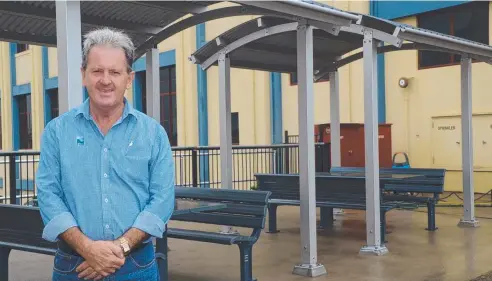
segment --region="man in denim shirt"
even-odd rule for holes
[[[151,237],[162,237],[167,223],[174,209],[174,166],[170,144],[164,128],[155,120],[132,108],[124,96],[126,90],[131,86],[134,76],[131,66],[134,58],[134,47],[130,38],[121,32],[106,28],[87,33],[84,39],[82,72],[83,82],[88,91],[89,97],[81,106],[62,115],[48,123],[42,136],[40,162],[36,178],[41,213],[45,226],[42,238],[59,244],[54,260],[53,280],[111,280],[158,281],[159,277]]]

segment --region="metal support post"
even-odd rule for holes
[[[331,163],[331,167],[341,167],[341,144],[340,121],[340,110],[339,87],[339,71],[334,71],[329,73],[330,89],[330,129]],[[334,214],[343,214],[343,210],[336,208],[332,210]]]
[[[377,97],[378,93],[377,76],[377,42],[373,37],[372,31],[364,31],[363,48],[364,86],[364,111],[365,127],[364,125],[365,139],[366,189],[366,226],[367,244],[361,248],[360,253],[367,254],[382,255],[388,253],[387,249],[384,245],[384,241],[381,241],[380,216],[380,193],[378,139],[378,110]]]
[[[232,146],[231,111],[230,73],[230,60],[229,56],[225,54],[221,54],[218,61],[219,73],[219,109],[220,143],[220,158],[221,180],[221,189],[233,189],[233,184],[232,171],[233,167]],[[233,230],[231,226],[223,226],[221,233],[233,234],[231,233],[238,233]]]
[[[56,1],[56,18],[57,40],[57,49],[59,92],[59,111],[60,115],[82,104],[83,98],[83,88],[82,79],[80,71],[82,63],[82,54],[80,1]]]
[[[331,167],[341,167],[341,160],[340,121],[340,109],[339,86],[339,75],[338,71],[334,71],[329,73],[330,88],[330,116],[331,154]]]
[[[461,227],[479,227],[479,222],[475,219],[474,200],[473,157],[473,146],[472,109],[472,96],[471,73],[472,63],[470,58],[466,56],[462,56],[461,63],[461,104],[462,114],[461,118],[462,122],[462,159],[463,181],[464,205],[464,216],[460,221],[458,225]]]
[[[313,131],[314,125],[314,117],[313,110],[314,106],[313,87],[313,27],[306,24],[299,24],[297,31],[297,57],[298,91],[299,143],[299,167],[300,199],[301,225],[301,263],[294,267],[293,273],[298,275],[314,277],[326,274],[326,268],[317,262],[317,248],[315,186],[315,160]]]
[[[146,93],[144,93],[146,96],[146,101],[147,115],[158,121],[160,123],[160,86],[159,57],[159,53],[158,48],[154,47],[146,53]]]

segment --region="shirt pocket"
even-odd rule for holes
[[[126,171],[132,179],[139,181],[149,181],[149,168],[151,160],[151,144],[141,139],[137,139],[130,142],[123,150],[123,157],[122,161]]]

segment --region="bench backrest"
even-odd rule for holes
[[[315,179],[316,193],[316,200],[319,201],[333,200],[354,201],[360,201],[361,198],[365,198],[366,189],[365,188],[365,179],[360,177],[346,177],[342,178],[338,177],[326,176],[317,175]],[[299,174],[256,174],[257,184],[259,190],[268,191],[272,192],[271,199],[296,200],[300,200],[300,191]]]
[[[14,205],[0,204],[0,245],[5,246],[14,245],[18,247],[23,245],[28,247],[35,247],[51,249],[56,249],[56,243],[49,242],[41,238],[44,226],[40,213],[39,208]]]
[[[381,174],[394,174],[392,173],[398,174],[421,175],[427,177],[433,177],[444,178],[446,170],[445,169],[429,168],[380,168],[379,170]],[[329,172],[336,173],[354,173],[354,172],[358,173],[366,171],[364,167],[332,167]]]
[[[271,193],[264,191],[253,191],[221,189],[182,187],[175,187],[175,194],[176,198],[224,203],[228,207],[210,211],[205,211],[198,213],[179,215],[173,216],[173,220],[193,222],[232,226],[253,228],[258,229],[263,229],[265,225],[265,221],[268,203],[268,199]]]
[[[381,182],[384,189],[388,191],[405,192],[441,193],[444,193],[444,185],[446,169],[422,168],[407,168],[403,169],[399,168],[380,168],[380,174],[393,174],[416,175],[417,177],[413,178],[397,179],[385,178],[381,177]],[[330,171],[332,173],[348,174],[349,173],[363,173],[366,169],[363,167],[332,167]]]

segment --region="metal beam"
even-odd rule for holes
[[[151,38],[147,39],[142,45],[138,47],[135,53],[136,57],[137,58],[141,57],[147,50],[153,46],[178,33],[186,29],[205,22],[218,19],[223,18],[242,15],[265,15],[264,11],[257,9],[238,6],[234,6],[232,7],[228,7],[215,9],[204,12],[182,20],[178,22],[168,26],[163,29],[156,35]]]
[[[340,122],[340,108],[339,85],[339,75],[338,71],[334,71],[329,73],[330,93],[330,131],[331,153],[331,167],[341,167],[341,155]]]
[[[402,39],[417,43],[421,43],[441,48],[448,49],[464,53],[475,55],[483,56],[488,58],[492,58],[492,47],[486,45],[464,40],[449,36],[432,32],[425,31],[418,29],[410,27],[402,27],[399,33],[398,32],[398,37]]]
[[[290,31],[296,30],[298,25],[297,21],[292,23],[283,24],[270,27],[254,32],[243,37],[231,43],[205,60],[201,65],[202,69],[206,70],[214,63],[218,60],[219,56],[223,53],[227,54],[249,43],[265,37]],[[200,62],[196,58],[192,56],[191,59],[194,63]]]
[[[159,57],[159,50],[156,48],[152,48],[146,55],[146,93],[144,93],[146,96],[146,101],[147,115],[151,117],[160,123],[160,86]]]
[[[364,77],[364,115],[365,153],[365,158],[366,206],[366,245],[361,248],[360,253],[367,254],[382,255],[388,253],[387,249],[384,245],[384,241],[381,241],[380,222],[380,191],[379,168],[378,118],[377,87],[377,42],[373,37],[372,31],[369,30],[364,32],[363,47],[364,61],[363,59]]]
[[[463,53],[458,51],[446,49],[445,48],[435,47],[419,43],[405,43],[398,47],[391,45],[380,46],[376,49],[378,54],[397,51],[412,50],[423,50],[441,52],[462,55]],[[315,82],[327,76],[330,72],[335,70],[343,66],[363,58],[363,52],[358,52],[358,53],[351,55],[339,60],[330,63],[315,74]],[[470,58],[487,63],[492,65],[492,59],[486,57],[475,55],[468,55]]]
[[[80,71],[82,63],[81,25],[80,16],[80,1],[56,1],[56,16],[58,67],[59,95],[59,109],[60,115],[82,104],[83,98],[83,94],[82,79]]]
[[[290,16],[300,18],[307,20],[315,20],[320,22],[329,23],[342,26],[348,26],[350,23],[359,21],[361,17],[353,14],[335,9],[331,7],[308,3],[306,2],[294,0],[289,0],[287,1],[233,1],[241,4],[242,5],[255,7],[283,13]]]
[[[472,86],[471,77],[472,63],[470,58],[463,56],[461,60],[461,104],[462,114],[461,118],[462,128],[462,162],[463,178],[464,210],[464,217],[459,221],[459,226],[464,227],[475,227],[479,226],[479,222],[475,219],[474,192],[473,161],[473,144],[472,111]]]
[[[343,26],[339,29],[344,32],[348,32],[363,35],[364,31],[368,31],[368,30],[372,31],[373,35],[374,38],[380,41],[390,44],[394,46],[399,47],[403,44],[403,40],[399,38],[394,34],[389,34],[385,32],[367,27],[355,24],[351,24],[350,26]]]
[[[305,24],[300,24],[297,29],[297,37],[298,55],[297,59],[298,87],[298,107],[299,129],[299,173],[300,195],[301,229],[301,263],[295,266],[293,272],[294,274],[313,277],[326,274],[325,266],[318,264],[317,257],[316,213],[315,186],[315,160],[313,131],[314,125],[314,89],[313,82],[313,27]]]

